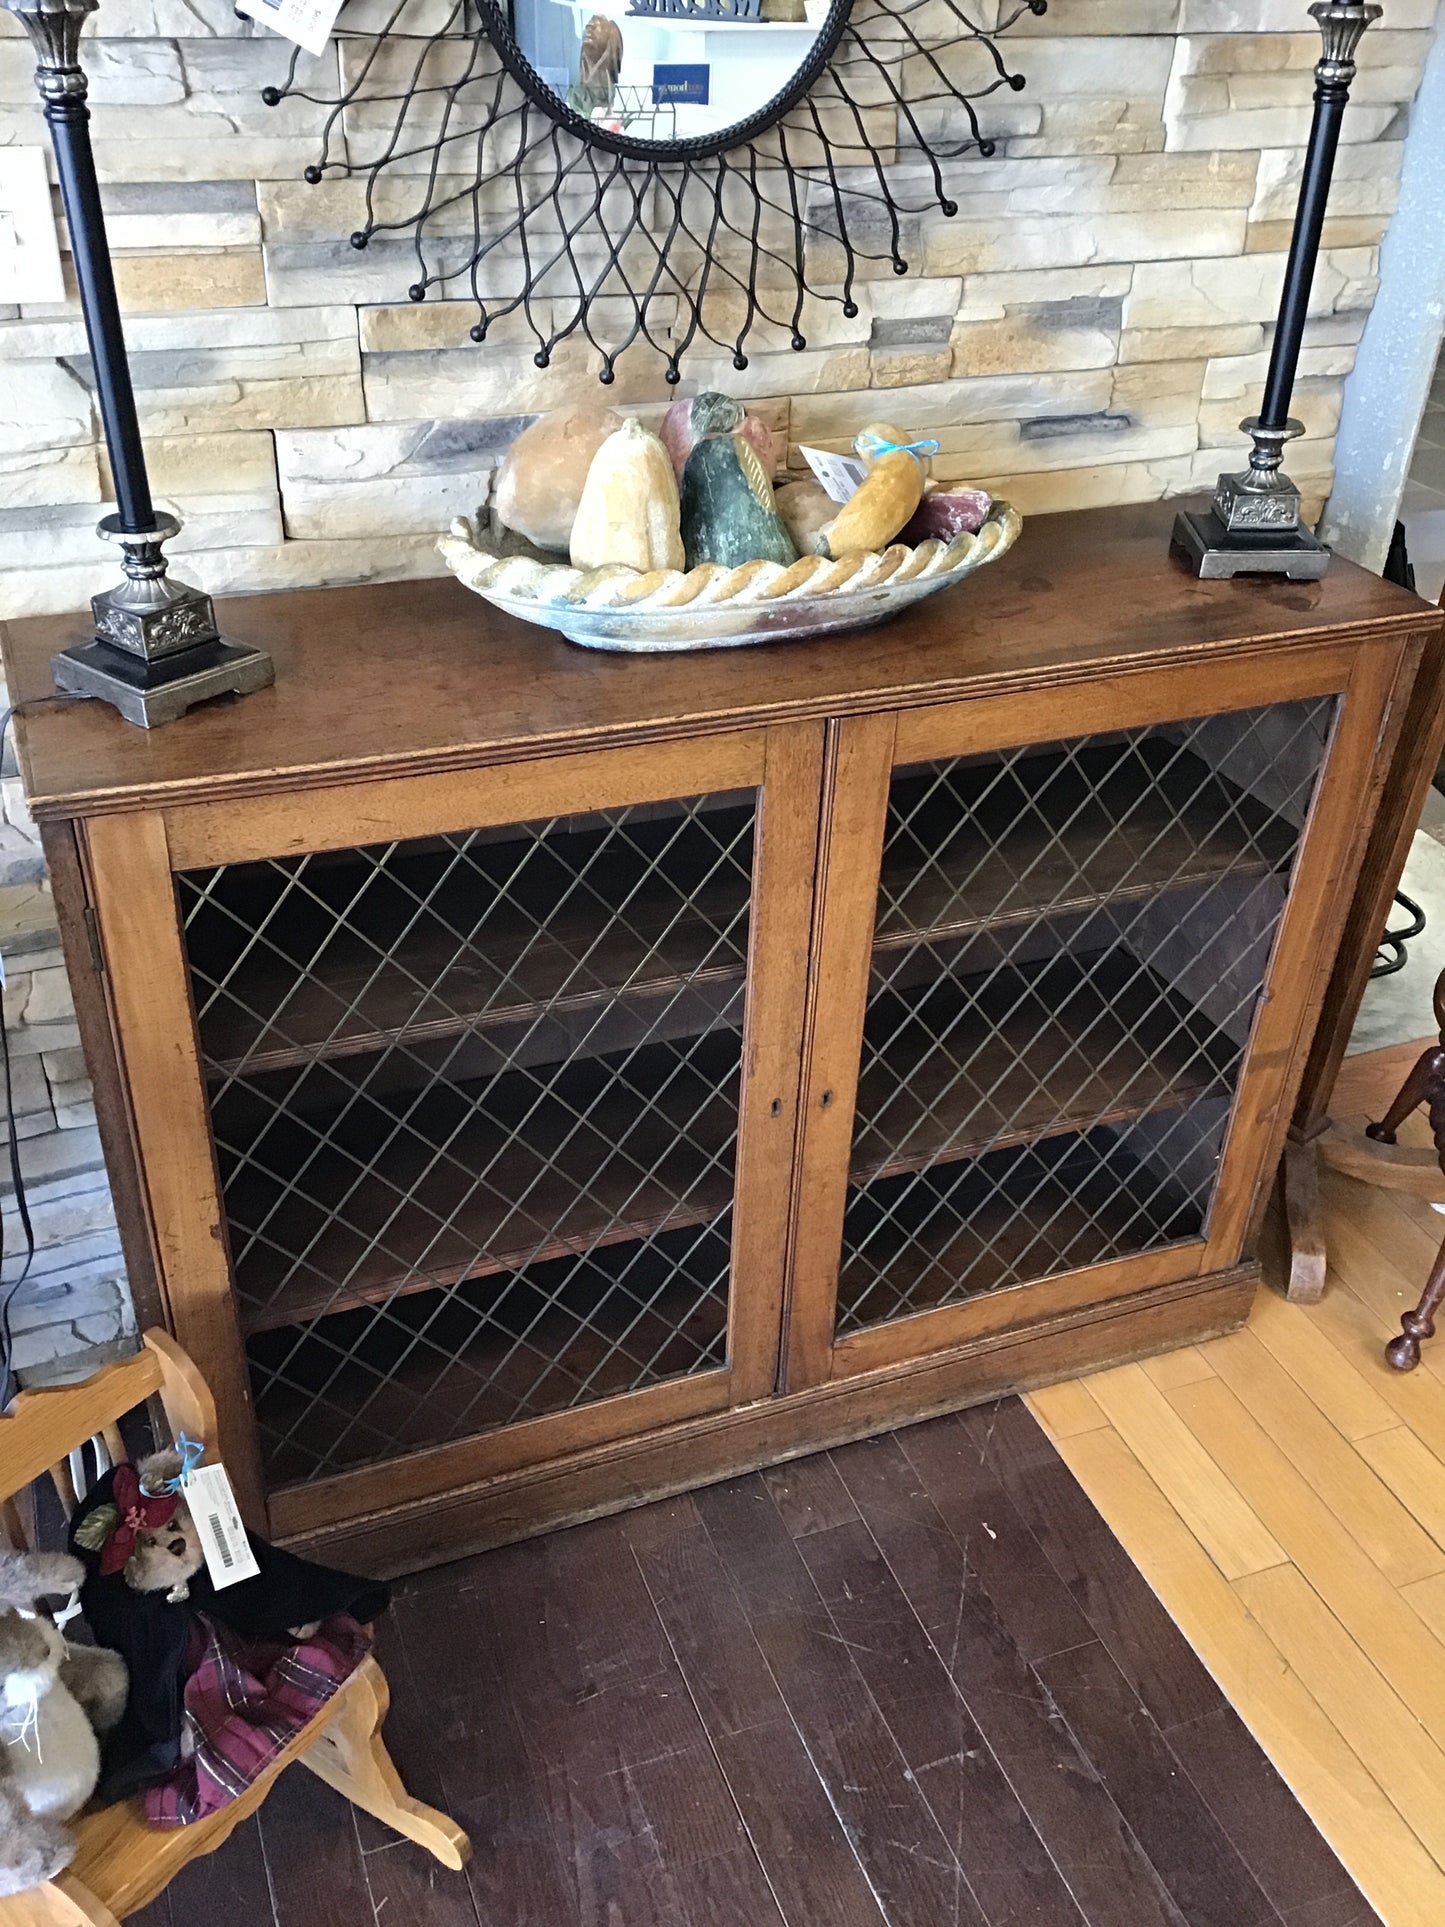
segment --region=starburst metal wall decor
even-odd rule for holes
[[[958,211],[959,161],[996,152],[986,129],[989,97],[1025,86],[997,42],[1025,14],[1043,15],[1048,0],[1002,0],[998,19],[965,0],[835,0],[792,78],[765,107],[713,134],[672,139],[663,111],[617,90],[604,115],[590,119],[548,85],[524,54],[505,5],[495,0],[401,0],[376,31],[350,34],[341,15],[340,86],[325,94],[299,78],[295,53],[284,85],[265,90],[269,105],[294,96],[329,109],[308,182],[347,179],[364,184],[365,222],[350,237],[360,251],[380,237],[406,239],[417,263],[408,298],[470,298],[479,312],[470,336],[481,343],[497,320],[522,311],[543,369],[563,342],[584,338],[600,356],[600,381],[611,384],[619,356],[640,341],[652,344],[668,383],[677,383],[684,355],[703,341],[746,369],[748,341],[766,325],[801,352],[806,301],[835,301],[853,318],[860,263],[882,261],[906,275],[906,229],[921,216],[950,218]],[[426,4],[425,32],[407,23]],[[658,11],[634,0],[633,16]]]

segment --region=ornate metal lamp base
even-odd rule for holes
[[[262,651],[218,637],[151,663],[99,639],[73,646],[52,658],[51,673],[59,690],[99,698],[112,704],[126,720],[148,729],[177,719],[198,704],[224,694],[246,694],[273,684],[275,675],[273,660]]]
[[[1182,513],[1176,519],[1170,547],[1198,577],[1219,579],[1244,574],[1282,574],[1295,579],[1318,579],[1327,572],[1331,552],[1301,524],[1299,488],[1281,472],[1284,444],[1304,432],[1303,425],[1292,417],[1272,427],[1253,416],[1240,424],[1253,443],[1248,469],[1220,475],[1209,511]]]
[[[1212,508],[1203,512],[1183,511],[1176,517],[1171,542],[1171,552],[1179,555],[1193,573],[1202,578],[1219,579],[1244,574],[1280,574],[1296,580],[1318,580],[1328,572],[1331,551],[1304,527],[1291,530],[1231,533]]]
[[[161,545],[180,531],[178,521],[166,513],[157,513],[146,530],[127,530],[116,515],[101,521],[97,533],[120,544],[124,554],[125,579],[114,589],[93,597],[94,637],[52,658],[52,676],[59,689],[108,701],[128,720],[147,729],[180,718],[189,708],[222,694],[247,694],[274,682],[274,663],[263,651],[223,639],[216,625],[212,599],[199,588],[169,576]]]

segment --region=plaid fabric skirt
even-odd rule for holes
[[[231,1803],[251,1785],[348,1678],[371,1648],[370,1632],[344,1613],[325,1619],[315,1633],[298,1642],[261,1642],[244,1638],[204,1614],[195,1613],[188,1653],[183,1716],[184,1763],[164,1780],[146,1789],[146,1819],[156,1828],[188,1825]]]

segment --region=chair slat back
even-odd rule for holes
[[[118,1426],[121,1417],[158,1393],[173,1437],[183,1429],[191,1437],[214,1444],[217,1420],[208,1387],[190,1359],[164,1331],[147,1331],[140,1348],[132,1357],[107,1366],[81,1382],[20,1393],[0,1420],[0,1528],[16,1545],[25,1545],[23,1509],[13,1503],[38,1478],[49,1473],[67,1520],[96,1477],[127,1455]],[[94,1473],[87,1462],[86,1447],[94,1460]]]
[[[88,1484],[79,1452],[74,1450],[63,1459],[58,1461],[49,1468],[49,1475],[67,1522],[71,1519],[80,1500],[88,1489]]]
[[[24,1550],[31,1549],[31,1536],[13,1499],[6,1498],[0,1501],[0,1542],[13,1549]]]
[[[68,1522],[76,1508],[87,1495],[93,1483],[115,1464],[128,1456],[117,1426],[109,1425],[92,1435],[89,1440],[71,1449],[65,1458],[50,1468],[50,1477],[63,1513]]]

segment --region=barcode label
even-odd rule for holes
[[[227,1475],[220,1463],[192,1467],[183,1489],[200,1538],[212,1584],[217,1590],[256,1575],[259,1569],[248,1540]]]
[[[341,6],[341,0],[237,0],[238,11],[258,21],[317,56],[324,52]]]
[[[804,445],[800,449],[814,474],[832,500],[842,504],[846,503],[860,486],[866,472],[865,464],[857,458],[821,450]]]

